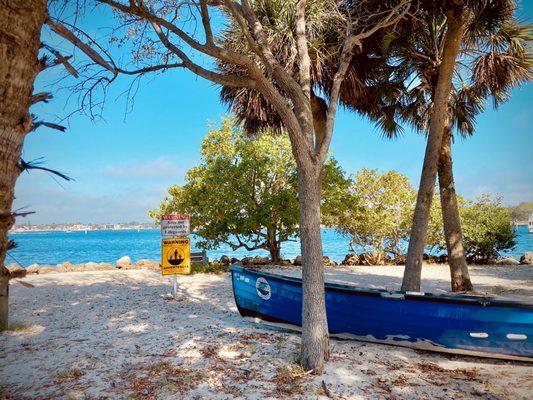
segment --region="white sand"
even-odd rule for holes
[[[285,398],[304,399],[325,398],[322,381],[326,383],[331,395],[337,399],[448,399],[452,398],[529,399],[533,390],[533,366],[523,363],[429,353],[404,348],[350,341],[331,340],[331,358],[325,374],[319,377],[303,374],[294,363],[299,347],[299,335],[248,322],[239,316],[234,303],[229,275],[199,275],[179,277],[182,301],[166,300],[164,296],[170,289],[169,282],[153,270],[118,270],[35,275],[11,282],[11,322],[25,325],[25,329],[0,334],[0,398],[122,399],[127,398],[150,399],[254,399]],[[500,269],[475,267],[473,271],[474,283],[483,288],[493,287],[511,293],[514,285],[521,295],[531,294],[532,267],[514,267],[519,273],[509,273]],[[447,289],[447,270],[431,267],[423,271],[429,287]],[[358,274],[358,281],[385,286],[395,285],[377,276],[364,278]],[[368,273],[399,275],[389,267],[363,268]],[[346,271],[327,271],[339,279]]]

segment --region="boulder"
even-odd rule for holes
[[[88,262],[84,264],[81,264],[78,266],[83,267],[77,270],[81,271],[96,271],[99,266],[99,264],[95,262]]]
[[[10,278],[21,278],[25,277],[27,273],[26,269],[22,268],[20,265],[12,263],[13,264],[10,264],[6,267],[8,270],[10,274]]]
[[[240,260],[234,257],[232,257],[230,261],[231,261],[231,264],[235,264],[240,263]]]
[[[447,254],[442,254],[436,257],[436,262],[440,264],[446,264],[448,262],[448,258]]]
[[[260,265],[266,265],[270,263],[270,261],[268,257],[246,257],[242,259],[242,262],[243,266]]]
[[[350,266],[355,266],[360,265],[361,259],[360,261],[360,257],[356,254],[350,253],[351,254],[347,254],[344,259],[341,263],[341,265]]]
[[[56,265],[53,272],[59,273],[62,272],[67,272],[67,270],[62,263]]]
[[[116,264],[117,268],[125,268],[129,267],[132,264],[131,259],[129,256],[123,256],[116,261]]]
[[[38,274],[40,272],[40,268],[39,264],[32,264],[26,268],[27,273],[32,274]]]
[[[100,271],[115,270],[117,267],[114,265],[107,263],[103,263],[104,262],[97,264],[97,265],[94,270]]]
[[[298,256],[294,259],[293,264],[293,265],[297,266],[301,266],[302,264],[302,257],[300,256]]]
[[[66,272],[70,272],[74,271],[74,266],[71,262],[67,261],[65,262],[63,262],[62,265],[64,269]]]
[[[511,257],[507,257],[496,260],[495,264],[498,265],[520,265],[520,262],[513,257],[509,256]]]
[[[292,265],[292,261],[289,259],[283,259],[279,261],[279,265],[282,266],[290,266]]]
[[[45,266],[40,267],[39,272],[39,274],[43,274],[56,272],[55,267],[53,267],[49,265],[45,265]]]
[[[77,264],[72,267],[72,271],[75,272],[85,271],[85,263],[79,263],[81,264]]]
[[[528,251],[523,255],[521,256],[520,260],[520,264],[533,264],[533,252],[529,251]]]
[[[231,261],[231,259],[226,255],[222,255],[219,261],[221,265],[228,266],[230,265]]]
[[[329,258],[328,256],[323,256],[323,265],[326,267],[332,267],[337,266],[337,263]]]
[[[138,261],[136,265],[140,268],[145,269],[154,270],[158,270],[162,267],[160,267],[160,263],[158,261],[146,259],[142,259]]]

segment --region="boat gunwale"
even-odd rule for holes
[[[353,293],[359,295],[374,297],[379,297],[392,300],[407,300],[439,302],[485,306],[508,307],[533,309],[533,302],[517,300],[459,294],[454,295],[419,292],[393,291],[382,289],[367,288],[354,285],[328,282],[325,282],[325,288],[334,291]],[[235,272],[252,274],[258,276],[265,276],[275,280],[284,281],[301,285],[302,279],[300,278],[278,274],[266,271],[253,269],[235,265],[231,265],[230,270],[232,273],[232,284],[234,279],[233,273]],[[236,294],[234,289],[234,296]]]

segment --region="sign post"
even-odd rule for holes
[[[190,239],[188,236],[190,231],[190,219],[188,214],[172,214],[161,216],[161,233],[163,237],[161,249],[161,256],[162,276],[171,276],[172,288],[172,294],[175,299],[177,295],[177,275],[182,274],[191,274]]]

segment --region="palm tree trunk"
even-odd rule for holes
[[[37,61],[40,44],[40,32],[46,16],[46,0],[0,0],[0,186],[0,330],[6,329],[8,325],[9,273],[4,265],[8,242],[8,232],[15,222],[12,212],[15,184],[20,173],[19,164],[24,138],[31,128],[32,119],[29,110],[34,81],[39,69]]]
[[[298,188],[300,211],[301,250],[302,258],[302,284],[303,288],[302,305],[302,366],[306,371],[311,370],[318,375],[323,372],[325,362],[330,357],[328,348],[329,338],[325,304],[325,294],[323,264],[323,257],[320,226],[320,201],[321,193],[320,180],[321,172],[309,167],[299,166],[298,171]]]
[[[447,247],[448,257],[448,262],[450,267],[452,292],[473,290],[468,270],[463,244],[463,239],[453,175],[451,148],[451,131],[450,126],[446,126],[444,133],[439,162],[438,167],[438,174],[441,204],[445,238]]]
[[[452,86],[452,77],[463,34],[463,18],[462,7],[455,7],[447,11],[447,30],[444,44],[442,62],[439,69],[439,76],[435,94],[435,101],[430,120],[430,126],[415,210],[404,275],[402,283],[402,291],[419,291],[421,278],[422,258],[425,246],[431,203],[433,197],[444,128],[447,124],[449,100]]]

